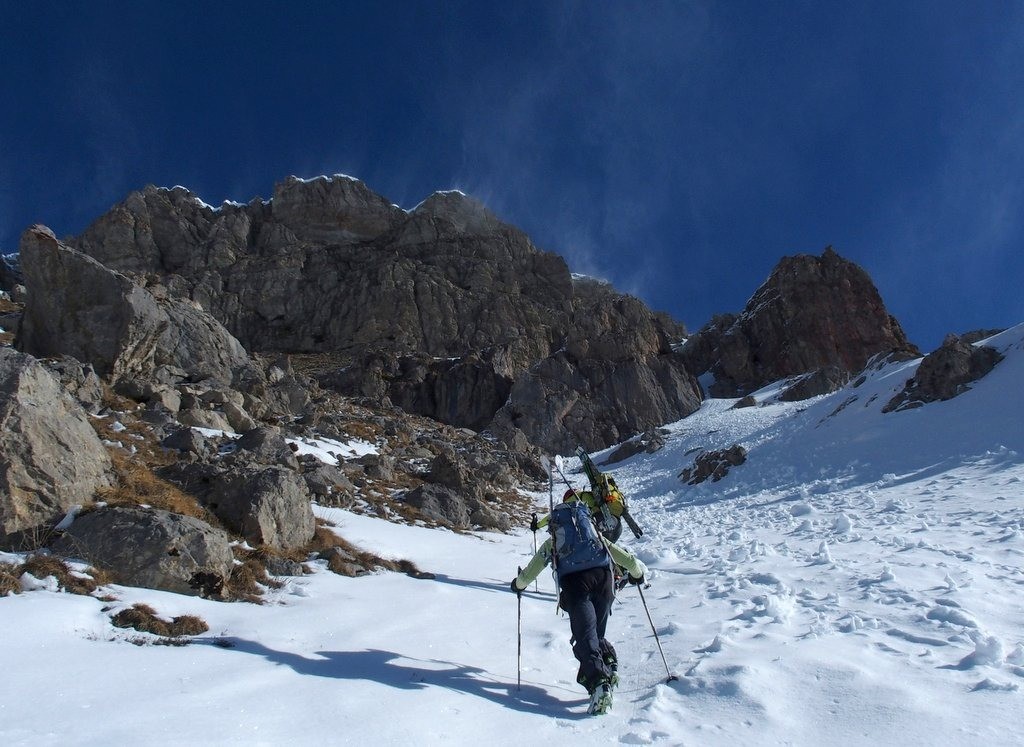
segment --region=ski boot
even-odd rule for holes
[[[587,712],[591,715],[602,715],[606,714],[611,710],[612,704],[612,686],[609,680],[604,680],[597,685],[591,694]]]

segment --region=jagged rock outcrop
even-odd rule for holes
[[[92,500],[96,491],[111,484],[111,462],[106,450],[90,424],[86,413],[45,367],[32,357],[7,348],[0,348],[0,536],[35,529],[57,518],[74,505]]]
[[[62,536],[52,546],[53,552],[66,557],[79,558],[108,573],[114,583],[156,589],[190,595],[217,593],[231,573],[234,560],[227,534],[195,518],[159,510],[141,508],[107,507],[91,511],[76,518]]]
[[[33,226],[22,236],[20,258],[29,293],[17,342],[19,349],[40,357],[67,355],[93,366],[97,373],[114,381],[159,380],[170,370],[195,380],[211,379],[230,384],[236,370],[249,365],[248,355],[237,340],[196,304],[184,299],[169,297],[162,289],[146,290],[127,276],[107,268],[95,260],[60,243],[46,226]]]
[[[400,210],[353,178],[337,177],[306,180],[290,178],[276,186],[273,199],[211,209],[186,190],[147,187],[113,208],[75,241],[75,247],[115,270],[159,279],[171,297],[192,299],[211,313],[252,351],[331,354],[317,370],[320,383],[350,395],[364,396],[455,425],[490,430],[511,443],[518,436],[548,449],[570,452],[578,442],[595,449],[692,412],[700,398],[699,388],[671,347],[684,333],[679,325],[604,285],[584,280],[574,283],[562,258],[536,249],[523,232],[500,221],[476,201],[459,192],[438,192],[410,211]]]
[[[1003,357],[996,349],[982,345],[973,345],[963,338],[949,334],[940,347],[923,358],[915,374],[898,394],[883,407],[883,413],[915,408],[930,402],[949,400],[969,389],[968,385],[988,374]]]
[[[708,392],[717,397],[742,396],[779,379],[830,368],[856,374],[875,354],[892,352],[907,359],[921,354],[907,339],[898,322],[887,311],[878,292],[866,272],[828,247],[820,257],[801,255],[784,258],[750,300],[741,315],[719,315],[686,343],[682,352],[691,370],[698,376],[709,372],[715,379]],[[816,387],[807,390],[822,394]],[[831,377],[837,384],[842,377]]]
[[[373,348],[449,357],[513,341],[546,355],[550,345],[544,320],[549,313],[568,310],[571,287],[564,261],[555,255],[537,251],[523,233],[503,223],[470,198],[454,193],[436,194],[408,213],[373,195],[360,181],[340,177],[311,180],[288,179],[277,186],[271,202],[254,201],[247,206],[225,205],[214,211],[183,189],[166,190],[153,187],[134,193],[89,227],[74,246],[109,267],[123,272],[160,275],[176,295],[196,299],[251,350],[297,353]]]
[[[690,414],[699,408],[702,397],[699,385],[673,347],[686,330],[651,311],[637,299],[615,292],[609,285],[582,278],[576,282],[578,292],[574,300],[574,315],[560,350],[538,362],[516,378],[505,405],[497,413],[490,429],[508,442],[514,442],[514,431],[522,431],[528,440],[557,453],[570,454],[581,444],[590,452]]]

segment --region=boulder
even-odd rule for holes
[[[443,448],[439,454],[431,461],[430,469],[426,477],[428,482],[444,486],[458,492],[466,492],[474,481],[467,464],[457,456],[451,448]]]
[[[459,529],[469,529],[475,527],[505,531],[510,530],[511,522],[507,514],[497,510],[497,496],[488,493],[490,501],[462,494],[442,485],[427,483],[405,494],[401,501],[416,508],[424,518]]]
[[[265,426],[252,429],[246,432],[234,442],[236,447],[235,460],[242,459],[262,465],[273,466],[281,466],[294,470],[299,470],[299,463],[294,451],[285,439],[282,429],[276,426]]]
[[[414,507],[427,519],[458,528],[468,528],[470,524],[470,510],[465,501],[458,493],[444,486],[432,484],[425,484],[405,494],[400,500],[405,503]]]
[[[191,595],[217,593],[233,569],[233,556],[228,537],[223,531],[194,518],[159,510],[139,508],[107,507],[81,514],[52,546],[54,552],[64,556],[79,558],[108,573],[114,582],[128,586],[137,586]]]
[[[216,430],[231,433],[233,430],[225,414],[222,411],[198,408],[188,408],[180,411],[177,416],[178,422],[185,426]]]
[[[968,390],[970,384],[988,374],[1003,357],[996,349],[987,346],[973,345],[955,335],[948,335],[940,347],[923,358],[915,374],[900,392],[882,408],[885,413],[919,407],[930,402],[949,400]]]
[[[397,466],[397,459],[391,456],[382,454],[368,454],[351,461],[355,464],[361,465],[366,476],[378,480],[390,481],[394,479]]]
[[[112,467],[109,455],[81,407],[42,364],[32,357],[8,348],[0,348],[0,458],[0,535],[38,527],[63,514],[73,505],[91,501],[96,491],[112,485]]]
[[[650,430],[618,446],[602,463],[602,465],[609,465],[624,461],[640,453],[655,453],[665,446],[665,440],[657,430]]]
[[[498,511],[495,506],[488,505],[488,503],[471,497],[467,502],[470,513],[469,521],[471,526],[489,530],[507,531],[511,529],[511,522],[507,514]]]
[[[741,397],[772,382],[825,369],[838,369],[849,374],[859,372],[875,354],[893,353],[906,360],[919,356],[919,351],[907,339],[898,322],[887,311],[876,288],[866,272],[828,247],[820,257],[801,255],[783,258],[763,285],[754,293],[741,315],[719,315],[686,342],[681,351],[689,369],[699,376],[710,372],[714,380],[708,392],[715,397]]]
[[[171,448],[188,454],[192,454],[201,459],[208,459],[216,454],[217,449],[209,440],[198,431],[190,427],[176,429],[161,441],[161,445],[167,448]]]
[[[310,468],[303,471],[303,477],[310,492],[315,500],[322,505],[335,506],[345,508],[351,507],[355,497],[355,486],[338,468],[318,462]]]
[[[242,433],[248,432],[258,427],[256,421],[246,412],[244,408],[232,402],[228,402],[223,405],[223,411],[231,427],[235,432]]]
[[[283,557],[272,555],[268,555],[264,561],[267,573],[273,576],[302,576],[304,572],[302,564],[296,561]]]
[[[235,465],[220,477],[207,483],[208,491],[200,498],[206,506],[232,530],[240,534],[253,545],[265,545],[273,549],[285,551],[304,547],[312,540],[315,530],[315,520],[311,506],[311,495],[302,477],[292,469],[280,467],[239,466]]]
[[[725,449],[701,452],[695,459],[693,466],[685,469],[678,476],[681,481],[690,485],[695,485],[710,479],[713,483],[721,480],[729,471],[731,467],[742,465],[746,460],[747,452],[745,448],[737,444]]]

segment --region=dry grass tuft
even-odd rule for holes
[[[169,622],[158,617],[156,611],[150,606],[140,603],[116,613],[111,619],[113,625],[120,628],[130,628],[140,632],[149,633],[167,638],[178,638],[200,634],[209,630],[209,626],[199,617],[192,615],[177,616]]]
[[[351,576],[353,566],[369,572],[378,569],[404,573],[415,578],[434,578],[433,574],[421,570],[409,560],[393,560],[382,558],[373,553],[362,550],[336,535],[327,525],[318,522],[314,539],[308,548],[313,552],[327,556],[329,569],[340,575]],[[336,548],[341,552],[331,555],[330,551]]]
[[[216,526],[220,526],[219,520],[211,513],[199,504],[195,498],[168,481],[156,475],[145,462],[137,460],[115,450],[111,454],[116,476],[115,486],[97,492],[97,499],[112,505],[132,506],[144,505],[196,518]]]
[[[55,577],[60,588],[66,592],[82,595],[90,595],[99,587],[109,582],[109,577],[104,573],[94,568],[89,568],[86,576],[76,573],[60,558],[46,554],[31,554],[21,564],[0,563],[0,597],[12,592],[21,593],[20,577],[26,572],[38,579],[44,579],[51,576]]]
[[[234,566],[231,574],[224,587],[224,595],[230,599],[262,604],[262,595],[265,588],[280,588],[282,584],[270,577],[266,569],[266,558],[275,553],[267,548],[262,548],[254,550],[246,550],[236,546],[233,550],[236,558],[242,562]]]
[[[82,578],[72,574],[71,570],[64,561],[51,555],[36,554],[28,556],[20,568],[21,573],[26,572],[37,578],[41,579],[51,576],[56,578],[60,587],[69,592],[86,595],[94,592],[98,584],[90,578]]]
[[[15,564],[7,563],[0,563],[0,596],[5,596],[11,592],[18,593],[21,591],[19,566]]]

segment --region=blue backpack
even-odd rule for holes
[[[611,562],[610,554],[598,533],[589,508],[582,500],[559,504],[551,511],[549,522],[553,536],[554,566],[559,579],[568,574],[603,566],[610,566]]]

